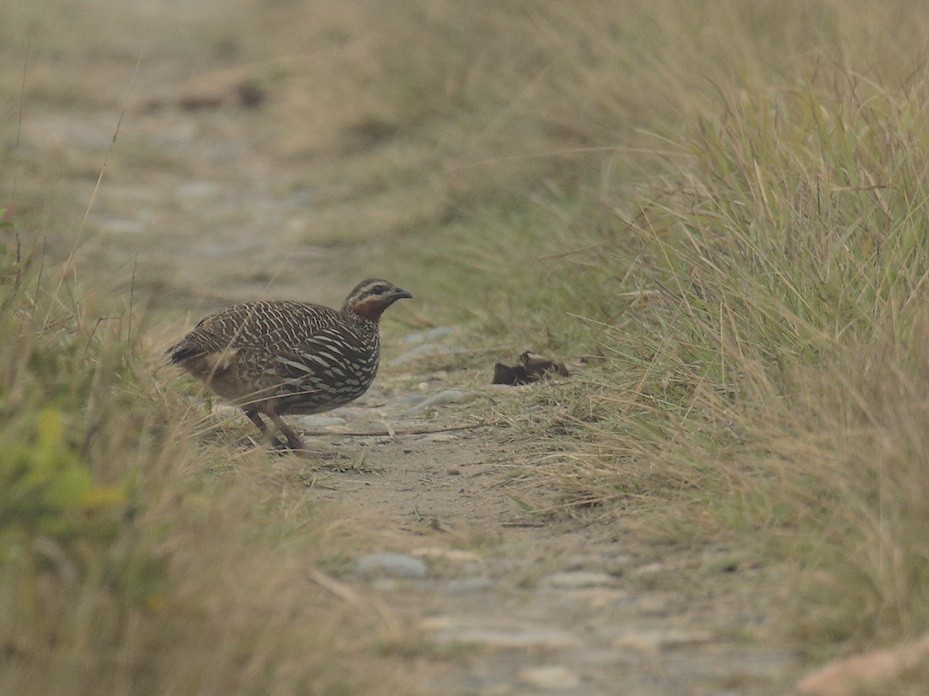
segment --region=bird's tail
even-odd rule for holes
[[[172,345],[165,351],[164,356],[169,360],[171,364],[179,365],[193,358],[203,355],[204,351],[200,348],[194,345],[186,339],[182,340]]]

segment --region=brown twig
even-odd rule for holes
[[[386,436],[393,437],[401,435],[407,435],[430,434],[474,429],[490,425],[484,422],[476,423],[438,428],[418,428],[398,430],[367,431],[329,432],[303,432],[303,434],[309,437],[336,436],[361,437],[373,437]]]
[[[349,587],[343,583],[316,569],[306,572],[306,579],[317,584],[343,600],[350,603],[356,603],[360,600],[358,594]]]

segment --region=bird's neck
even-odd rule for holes
[[[344,308],[344,311],[352,313],[365,321],[378,325],[379,319],[385,308],[382,303],[375,299],[371,299],[366,301],[358,302]]]

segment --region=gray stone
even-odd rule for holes
[[[216,195],[219,191],[219,186],[212,182],[202,181],[200,182],[194,182],[182,185],[177,190],[177,195],[182,198],[187,199],[199,199],[208,198]]]
[[[446,326],[441,326],[426,330],[412,333],[403,337],[402,343],[409,345],[415,345],[427,342],[433,342],[448,335],[454,333],[454,328]]]
[[[359,557],[355,564],[355,572],[362,577],[369,578],[388,576],[389,577],[414,579],[425,578],[428,573],[428,567],[423,561],[407,554],[392,552],[376,552]]]
[[[427,399],[431,395],[421,392],[406,392],[392,397],[388,403],[392,406],[408,407],[416,405]]]
[[[145,226],[140,220],[112,217],[107,216],[100,219],[98,223],[101,231],[116,235],[133,235],[141,233],[145,230]]]
[[[493,581],[488,578],[482,578],[476,577],[474,578],[464,578],[452,580],[446,586],[445,590],[447,594],[458,595],[482,593],[493,589],[494,585]]]
[[[513,630],[485,629],[475,628],[453,633],[446,642],[460,644],[481,645],[494,648],[509,649],[567,649],[580,647],[580,641],[565,631],[554,629]]]
[[[647,576],[659,573],[665,570],[665,566],[660,563],[656,562],[644,565],[634,569],[631,573],[636,576]]]
[[[432,640],[438,644],[453,645],[474,645],[492,648],[505,649],[571,649],[580,647],[581,643],[578,638],[564,630],[547,628],[507,627],[492,627],[476,625],[467,618],[447,617],[441,616],[424,620],[420,624],[421,629],[432,634]]]
[[[319,415],[312,415],[302,416],[295,420],[304,428],[316,429],[342,425],[346,423],[346,419],[336,416]]]
[[[445,389],[425,399],[410,409],[410,413],[418,413],[428,408],[443,405],[462,403],[469,402],[477,397],[476,393],[457,389]]]
[[[420,547],[411,551],[411,555],[421,558],[437,561],[442,561],[459,564],[481,564],[484,560],[477,554],[466,550],[451,548],[445,548],[437,546],[430,546],[428,547]]]
[[[600,553],[580,553],[572,555],[560,562],[564,570],[568,571],[581,570],[605,572],[615,576],[623,574],[633,565],[634,561],[631,556],[622,554]]]
[[[410,350],[389,361],[389,365],[396,366],[407,364],[427,356],[445,354],[449,352],[448,348],[434,343],[424,343],[418,345]]]
[[[574,690],[580,686],[580,677],[563,665],[548,665],[537,667],[525,668],[518,673],[519,682],[547,691],[557,691]]]
[[[652,653],[667,649],[671,649],[683,646],[711,642],[714,638],[713,634],[706,631],[689,631],[678,629],[647,629],[628,632],[617,639],[614,644],[618,648],[644,653]]]
[[[561,589],[583,589],[609,587],[616,586],[616,578],[606,573],[593,571],[575,570],[554,573],[542,578],[540,585],[547,587]]]

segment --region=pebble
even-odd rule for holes
[[[599,612],[608,607],[633,605],[635,601],[635,596],[625,590],[610,588],[592,588],[584,590],[582,598],[587,608]]]
[[[561,589],[583,589],[607,587],[615,586],[617,581],[613,576],[603,572],[578,570],[559,572],[546,576],[541,580],[540,584],[547,587]]]
[[[118,235],[133,235],[141,233],[145,230],[145,226],[140,220],[111,217],[106,217],[99,220],[98,224],[101,230],[107,233]]]
[[[369,578],[385,576],[400,578],[418,579],[427,577],[429,567],[420,559],[407,554],[392,552],[378,552],[364,555],[358,558],[355,563],[355,572],[362,577]]]
[[[560,629],[511,627],[505,628],[487,627],[468,625],[467,620],[463,621],[454,617],[440,616],[426,619],[420,623],[420,629],[434,634],[433,641],[440,644],[473,645],[503,649],[551,649],[577,648],[582,645],[577,638],[569,633]]]
[[[570,571],[578,570],[601,571],[617,576],[626,572],[634,564],[634,560],[630,555],[605,553],[575,554],[568,557],[561,563],[564,569]]]
[[[494,588],[494,582],[488,578],[474,577],[476,578],[464,578],[452,580],[448,582],[445,588],[445,592],[452,595],[475,594],[485,592]]]
[[[444,354],[449,352],[445,346],[433,343],[423,343],[389,361],[389,365],[394,366],[398,366],[412,362],[426,356]]]
[[[429,395],[421,392],[409,392],[400,394],[391,398],[388,403],[391,406],[407,407],[414,406],[429,398]]]
[[[445,389],[423,400],[410,409],[410,413],[418,413],[428,408],[443,405],[465,403],[473,400],[478,396],[473,392],[456,389]]]
[[[633,571],[633,575],[638,576],[646,576],[661,572],[665,569],[664,565],[656,562],[644,565],[637,568]]]
[[[580,677],[563,665],[549,665],[522,669],[519,673],[518,678],[520,682],[540,689],[554,691],[572,690],[580,687]]]
[[[642,653],[655,653],[664,649],[670,649],[683,646],[710,642],[714,639],[711,633],[704,631],[687,631],[678,629],[656,630],[645,630],[629,632],[619,637],[614,643],[615,647]]]
[[[412,333],[402,337],[402,343],[409,345],[414,345],[426,342],[433,342],[448,335],[454,333],[454,328],[446,326],[441,326],[426,330]]]
[[[636,603],[636,608],[640,613],[648,615],[657,616],[667,615],[671,612],[672,606],[672,602],[670,596],[652,592],[641,596]]]
[[[431,560],[442,560],[457,563],[482,563],[483,559],[475,553],[458,549],[448,549],[440,547],[421,547],[411,551],[411,555],[421,558],[425,558]]]
[[[215,183],[204,181],[199,182],[194,182],[182,185],[177,190],[177,195],[182,198],[189,199],[199,199],[211,197],[219,193],[219,187]]]
[[[298,418],[297,421],[302,427],[314,429],[343,425],[346,423],[346,419],[337,416],[315,415],[306,415]]]
[[[237,159],[241,160],[248,147],[244,142],[238,141],[232,141],[225,144],[209,148],[208,156],[212,162],[217,164]]]

